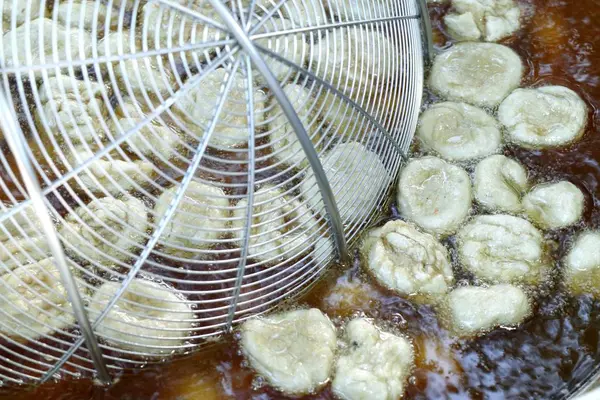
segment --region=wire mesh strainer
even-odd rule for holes
[[[3,383],[41,382],[58,377],[94,375],[106,383],[116,371],[192,350],[246,318],[268,310],[285,298],[296,297],[313,284],[337,253],[344,261],[347,245],[377,215],[411,141],[422,96],[423,60],[431,54],[431,39],[424,0],[230,0],[108,0],[46,1],[4,0],[2,6],[0,125],[4,133],[1,161],[0,268],[0,377]]]

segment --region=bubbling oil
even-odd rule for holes
[[[389,291],[364,274],[358,256],[350,268],[333,268],[323,281],[297,304],[304,306],[319,307],[339,325],[356,315],[364,315],[411,338],[415,347],[416,365],[408,384],[405,399],[503,399],[560,398],[585,379],[600,362],[600,301],[588,295],[572,297],[558,281],[537,295],[534,315],[516,329],[500,329],[473,339],[456,339],[445,329],[432,306],[416,304]],[[527,168],[533,183],[567,178],[586,193],[586,208],[582,223],[575,227],[549,232],[547,237],[557,244],[552,251],[556,268],[560,269],[560,259],[566,254],[577,232],[600,228],[600,133],[598,129],[600,118],[600,11],[596,0],[527,0],[521,2],[529,11],[524,26],[515,36],[502,42],[515,50],[524,60],[526,71],[522,86],[557,84],[572,88],[584,98],[590,108],[588,127],[583,139],[567,148],[536,151],[506,146],[504,154],[518,160]],[[150,365],[136,371],[125,371],[111,388],[95,387],[90,379],[68,380],[48,383],[39,387],[6,387],[0,389],[0,399],[250,399],[259,400],[291,398],[265,385],[256,385],[257,377],[244,361],[235,337],[230,336],[194,355],[182,357],[160,365]],[[433,19],[434,35],[438,49],[447,48],[452,42],[441,21],[449,5],[431,5],[430,11]],[[444,242],[450,251],[458,284],[472,281],[473,277],[458,267],[454,242],[452,237]],[[306,399],[334,399],[328,386],[318,393],[302,397]],[[381,223],[400,217],[392,203]],[[241,184],[230,189],[233,195],[242,195]],[[428,92],[426,101],[436,101],[436,97]]]

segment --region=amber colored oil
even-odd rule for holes
[[[358,260],[352,268],[334,270],[300,303],[321,308],[338,323],[357,313],[362,313],[409,335],[415,344],[417,363],[406,392],[406,399],[548,399],[562,396],[584,379],[600,361],[600,302],[588,296],[570,297],[559,283],[537,298],[535,315],[518,328],[512,330],[500,329],[476,339],[454,339],[441,325],[433,309],[428,306],[418,306],[379,287],[361,272]],[[584,221],[576,227],[548,234],[557,244],[554,252],[555,268],[560,271],[560,258],[566,253],[575,233],[583,229],[600,228],[600,131],[600,0],[529,0],[522,3],[527,9],[524,26],[515,37],[505,40],[505,44],[516,50],[525,62],[526,72],[522,87],[557,83],[572,88],[584,98],[590,110],[587,132],[577,144],[558,150],[532,151],[509,147],[504,152],[520,160],[529,169],[533,183],[554,179],[567,179],[583,189],[587,201]],[[259,382],[244,362],[234,338],[230,337],[215,346],[185,358],[123,374],[117,383],[107,389],[95,386],[87,379],[50,383],[37,387],[4,388],[0,390],[0,399],[46,400],[129,399],[251,399],[255,400],[284,399],[289,398]],[[431,6],[436,43],[439,50],[453,43],[443,30],[441,16],[448,6]],[[307,399],[333,399],[329,386],[317,394],[303,397]],[[386,218],[395,218],[393,205]],[[447,244],[451,249],[455,245],[449,240]]]

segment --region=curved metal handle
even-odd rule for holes
[[[314,146],[293,106],[282,89],[278,81],[262,57],[244,29],[240,26],[228,7],[220,0],[209,0],[211,4],[218,13],[226,26],[263,77],[268,87],[272,91],[284,113],[293,128],[314,173],[332,229],[339,260],[343,262],[348,259],[347,245],[344,233],[344,228],[333,193]]]
[[[434,52],[433,47],[433,37],[432,28],[427,5],[427,0],[417,0],[418,2],[420,13],[420,17],[422,24],[422,29],[424,42],[425,42],[423,47],[425,52],[424,58],[425,58],[427,64],[431,64],[433,61]]]

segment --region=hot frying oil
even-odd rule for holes
[[[536,299],[536,314],[517,329],[500,329],[475,339],[455,339],[445,330],[431,307],[416,305],[385,290],[366,277],[357,261],[351,268],[334,271],[300,302],[304,305],[319,307],[339,323],[357,313],[362,313],[409,335],[413,340],[417,357],[416,367],[407,387],[407,399],[546,399],[566,393],[586,377],[600,361],[600,302],[588,296],[570,297],[559,283]],[[600,131],[600,8],[597,0],[529,0],[523,3],[527,10],[524,25],[516,35],[502,42],[517,51],[524,61],[526,74],[521,86],[556,84],[572,88],[584,98],[590,109],[588,128],[582,140],[566,149],[533,151],[508,146],[504,153],[518,160],[529,169],[532,183],[553,179],[567,179],[582,189],[586,195],[586,210],[583,223],[577,227],[548,234],[558,243],[553,253],[557,263],[566,252],[575,234],[583,229],[600,228]],[[0,391],[0,399],[224,399],[286,399],[284,395],[264,385],[256,385],[256,376],[244,363],[234,337],[229,337],[203,351],[163,364],[125,373],[116,384],[107,389],[93,386],[87,379],[49,383],[37,388],[5,388]],[[450,46],[451,41],[444,31],[441,20],[448,6],[431,6],[437,48]],[[329,386],[318,393],[304,397],[307,399],[333,399]],[[237,187],[232,185],[232,194],[237,194]],[[391,206],[388,218],[395,216]],[[8,175],[0,170],[2,178]]]

